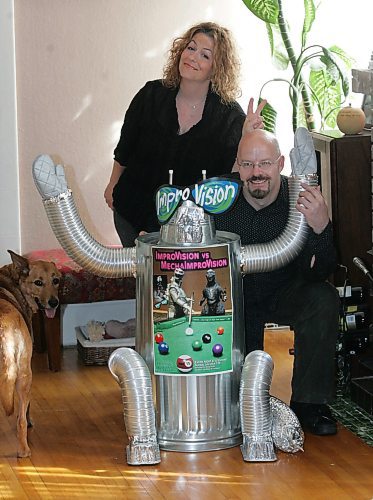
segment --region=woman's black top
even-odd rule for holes
[[[236,101],[228,105],[222,104],[218,95],[209,90],[201,120],[186,133],[179,135],[179,126],[175,100],[178,90],[164,87],[161,80],[147,82],[135,96],[126,113],[119,142],[114,152],[114,159],[121,165],[126,167],[113,191],[113,202],[115,210],[138,230],[157,231],[159,227],[155,211],[155,192],[161,185],[169,183],[169,170],[173,170],[173,184],[177,186],[187,186],[202,179],[202,170],[206,170],[208,178],[229,173],[234,163],[245,117],[245,113]]]

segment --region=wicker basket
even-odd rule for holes
[[[76,327],[76,331],[78,354],[85,365],[106,365],[111,353],[120,347],[130,347],[134,348],[134,339],[118,339],[104,340],[97,342],[92,342],[85,339],[81,332],[80,327]]]

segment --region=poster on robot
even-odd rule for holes
[[[206,247],[153,247],[152,331],[153,335],[154,373],[160,375],[187,376],[192,375],[207,375],[232,371],[233,319],[233,311],[232,288],[228,245],[224,244]]]

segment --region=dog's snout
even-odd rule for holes
[[[57,308],[59,304],[59,299],[56,297],[51,297],[48,302],[48,305],[52,308]]]

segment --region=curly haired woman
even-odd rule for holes
[[[234,164],[238,143],[244,131],[262,127],[261,111],[263,102],[254,113],[251,99],[247,116],[235,100],[240,92],[238,82],[240,65],[230,31],[212,22],[204,22],[191,27],[185,34],[173,41],[165,67],[162,80],[149,81],[134,97],[125,115],[119,142],[114,152],[114,163],[112,173],[104,194],[108,206],[113,209],[115,226],[123,246],[132,246],[140,231],[158,231],[159,227],[155,214],[154,195],[158,187],[169,182],[169,170],[173,170],[173,183],[182,187],[202,179],[202,170],[206,170],[207,178],[230,173]]]

